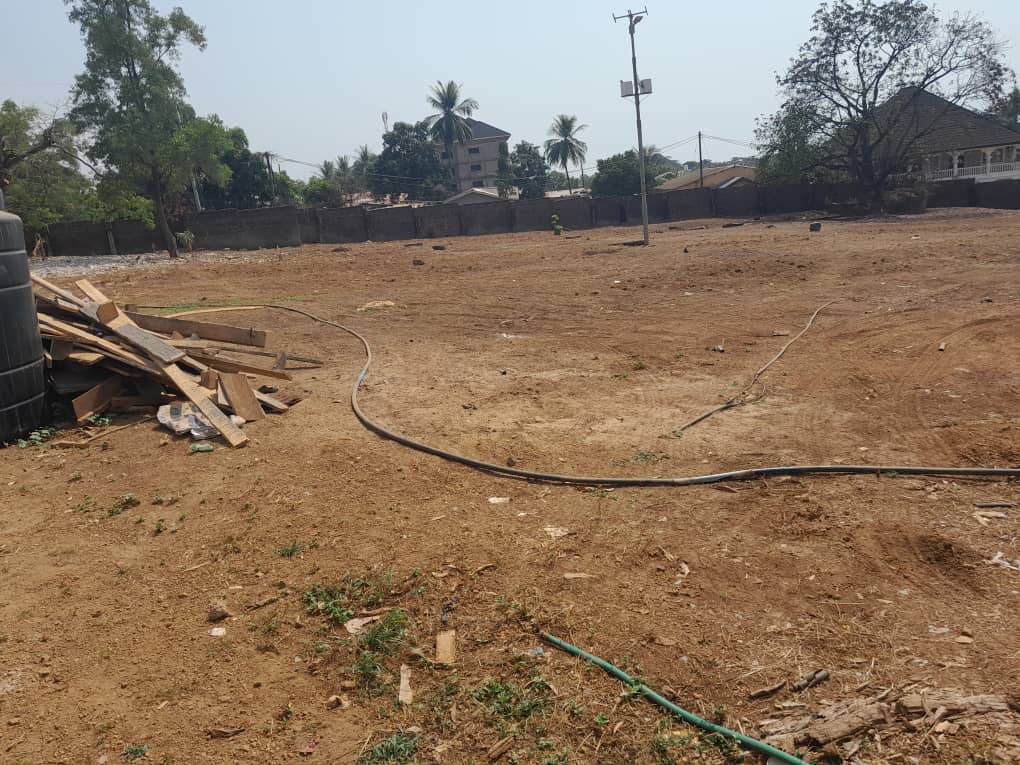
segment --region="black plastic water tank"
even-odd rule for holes
[[[41,425],[45,412],[45,391],[44,360],[28,266],[28,262],[21,219],[0,209],[0,443]]]

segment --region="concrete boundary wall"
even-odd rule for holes
[[[191,214],[176,224],[176,230],[190,229],[194,234],[196,249],[252,249],[295,246],[305,243],[341,243],[463,236],[549,230],[553,213],[559,216],[559,224],[570,230],[640,224],[640,201],[637,196],[555,198],[486,203],[460,206],[435,205],[419,207],[306,209],[290,207],[209,211]],[[854,189],[845,184],[805,184],[780,187],[736,187],[722,190],[694,189],[650,194],[648,200],[649,221],[654,223],[712,217],[749,217],[820,210],[855,198]],[[111,223],[75,222],[51,224],[49,242],[52,255],[75,256],[140,253],[161,250],[160,236],[141,221],[119,221]],[[976,206],[1005,209],[1020,209],[1020,180],[975,183],[971,178],[931,184],[928,188],[928,207],[955,207]]]

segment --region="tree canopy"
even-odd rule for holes
[[[521,141],[514,148],[510,155],[511,171],[521,199],[538,199],[544,197],[548,178],[548,167],[538,147],[526,141]]]
[[[205,48],[204,30],[178,7],[165,16],[156,12],[147,0],[69,0],[69,19],[80,26],[86,49],[85,71],[75,78],[73,120],[84,130],[90,131],[94,140],[87,153],[95,161],[101,163],[119,183],[153,199],[155,218],[169,253],[175,258],[178,248],[167,218],[168,194],[184,189],[192,173],[199,173],[212,183],[225,183],[231,171],[219,158],[234,146],[219,120],[198,118],[185,100],[185,86],[175,67],[183,44]]]
[[[763,149],[764,177],[787,178],[799,168],[806,176],[823,171],[843,176],[869,192],[875,203],[891,175],[902,170],[915,153],[919,142],[935,127],[933,121],[918,119],[918,100],[925,90],[946,99],[947,106],[987,104],[999,97],[1011,74],[1002,61],[1003,45],[987,24],[971,16],[955,14],[944,19],[918,0],[840,0],[820,6],[813,16],[812,35],[777,81],[785,100],[779,112],[760,123],[758,137]]]
[[[425,102],[437,112],[426,118],[431,138],[443,146],[448,157],[456,181],[458,170],[453,151],[454,144],[463,143],[471,139],[473,130],[467,120],[479,107],[478,103],[474,98],[466,97],[462,98],[461,90],[463,86],[451,80],[445,83],[437,80]]]
[[[377,196],[388,196],[393,200],[403,194],[413,199],[434,200],[442,199],[452,193],[448,172],[441,164],[430,136],[428,121],[423,121],[416,124],[398,122],[393,125],[393,129],[383,135],[383,149],[373,163],[373,173],[369,181],[369,189]]]
[[[637,152],[633,149],[597,161],[597,171],[591,180],[590,187],[593,196],[633,195],[640,193],[640,171]]]
[[[587,150],[587,144],[577,136],[588,125],[578,124],[578,118],[574,115],[559,114],[554,120],[549,129],[548,134],[553,137],[547,139],[544,146],[546,159],[550,165],[560,165],[567,179],[567,188],[570,189],[569,164],[583,165]]]

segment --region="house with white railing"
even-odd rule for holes
[[[972,178],[977,182],[1005,179],[1020,179],[1020,131],[1007,127],[990,117],[957,105],[926,91],[914,89],[904,89],[894,99],[909,99],[909,107],[900,111],[898,120],[908,123],[915,139],[909,173],[933,182],[963,178]]]

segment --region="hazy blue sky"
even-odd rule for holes
[[[227,124],[244,127],[253,148],[312,162],[352,152],[362,143],[380,149],[383,111],[394,121],[414,121],[426,115],[425,94],[436,79],[456,79],[481,105],[476,117],[511,132],[513,141],[541,142],[555,114],[573,113],[589,126],[583,135],[589,146],[588,163],[636,144],[632,101],[620,99],[618,80],[630,78],[630,54],[626,23],[614,24],[611,15],[628,7],[601,0],[520,0],[516,2],[378,0],[358,3],[335,0],[153,0],[161,11],[179,5],[207,30],[207,51],[186,50],[180,66],[193,104],[200,113],[217,112]],[[653,80],[655,93],[643,103],[645,141],[666,147],[701,130],[710,135],[752,141],[756,118],[777,105],[774,77],[807,37],[816,0],[737,0],[703,3],[651,0],[648,18],[637,27],[639,75]],[[84,54],[78,30],[67,21],[65,4],[59,0],[0,0],[0,97],[52,108],[64,103],[74,75],[80,70]],[[938,7],[976,13],[1012,42],[1006,58],[1020,70],[1020,16],[1016,0],[961,1]],[[706,142],[706,158],[719,159],[751,152],[738,146]],[[680,161],[696,157],[696,146],[688,144],[666,152]],[[292,175],[306,177],[310,168],[283,164]]]

